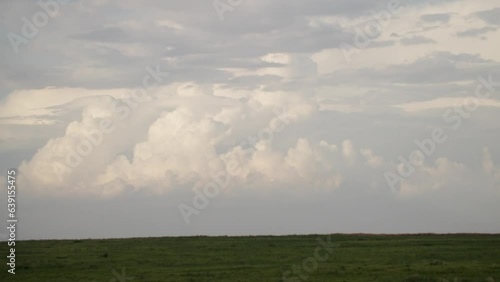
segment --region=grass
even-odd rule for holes
[[[98,282],[151,281],[282,281],[282,275],[294,265],[301,267],[304,259],[314,256],[314,251],[319,245],[317,238],[327,239],[327,235],[306,235],[300,236],[214,237],[177,237],[94,240],[64,240],[16,241],[16,275],[9,274],[7,264],[8,247],[6,242],[1,242],[2,269],[0,275],[0,281],[52,281],[94,281]],[[318,262],[318,268],[309,274],[302,269],[308,281],[378,281],[382,282],[397,281],[414,282],[451,281],[500,281],[500,235],[476,235],[468,234],[446,235],[348,235],[336,234],[331,236],[331,241],[339,245],[333,249],[333,253],[325,262]],[[290,274],[290,281],[300,281],[297,275]]]

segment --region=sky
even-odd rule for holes
[[[7,170],[16,169],[17,239],[58,239],[204,235],[230,235],[340,233],[401,233],[500,232],[500,123],[500,3],[496,0],[427,0],[417,1],[327,0],[295,1],[194,0],[178,1],[152,0],[51,0],[35,1],[0,1],[0,183],[0,218],[7,220]]]

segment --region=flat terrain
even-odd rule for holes
[[[284,272],[291,271],[287,281],[451,281],[500,281],[500,235],[337,235],[330,235],[330,241],[336,244],[331,255],[322,247],[317,238],[327,242],[329,235],[234,237],[178,237],[99,240],[27,241],[18,241],[16,245],[16,275],[7,273],[7,263],[8,248],[6,242],[0,242],[2,262],[0,281],[37,281],[100,281],[104,282],[147,281],[281,281]],[[329,257],[323,262],[314,259],[316,249],[319,257]],[[302,275],[307,280],[301,280],[298,275]]]

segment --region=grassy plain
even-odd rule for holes
[[[471,234],[439,235],[428,234],[418,235],[355,235],[332,234],[330,240],[338,245],[326,261],[318,262],[317,269],[309,273],[302,268],[302,261],[312,256],[319,245],[317,238],[327,239],[328,235],[234,237],[174,237],[95,240],[60,240],[16,241],[16,275],[9,274],[6,263],[9,249],[6,242],[0,242],[2,265],[0,281],[42,282],[47,281],[94,281],[98,282],[151,281],[282,281],[283,272],[292,271],[295,264],[307,279],[302,280],[292,272],[288,281],[344,281],[348,282],[389,281],[423,282],[440,281],[500,281],[500,235],[475,235]]]

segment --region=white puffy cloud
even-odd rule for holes
[[[365,157],[366,161],[367,164],[371,167],[376,168],[382,165],[384,161],[381,157],[374,154],[372,150],[368,149],[364,149],[360,151],[363,156]]]
[[[119,121],[119,107],[113,104],[124,101],[108,97],[95,97],[94,103],[82,109],[82,120],[69,123],[64,136],[53,138],[28,161],[22,163],[20,169],[24,182],[36,192],[104,196],[114,196],[129,190],[144,190],[150,193],[167,193],[180,187],[192,188],[202,186],[219,172],[231,172],[232,180],[227,189],[235,189],[240,186],[259,188],[275,184],[304,189],[338,189],[346,178],[352,177],[352,170],[364,171],[382,166],[384,160],[369,149],[357,149],[351,140],[345,140],[337,145],[324,141],[315,141],[293,134],[295,140],[289,148],[276,147],[275,143],[286,128],[305,120],[318,111],[309,102],[292,93],[273,92],[258,94],[252,99],[245,102],[228,103],[228,99],[210,95],[202,86],[190,84],[174,86],[176,94],[168,96],[175,102],[164,104],[154,102],[155,98],[146,106],[139,105],[136,109],[130,109],[130,116],[142,111],[159,113],[148,122],[131,119],[125,125]],[[123,128],[134,123],[147,128],[147,134],[143,137],[134,135],[134,126]],[[201,112],[199,106],[192,100],[205,100],[205,110]],[[154,97],[161,97],[161,92],[155,92]],[[102,124],[110,132],[102,132]],[[157,104],[153,111],[147,108]],[[242,128],[240,124],[246,124],[249,128]],[[230,141],[239,138],[241,142]]]
[[[119,143],[111,144],[109,136],[117,127],[115,122],[111,118],[113,114],[110,108],[104,105],[110,105],[113,99],[109,97],[99,97],[96,104],[87,106],[82,113],[82,120],[70,123],[67,127],[64,136],[50,139],[44,147],[39,150],[30,160],[22,163],[19,168],[22,175],[22,181],[26,181],[26,185],[35,191],[67,193],[85,193],[78,184],[100,169],[108,162],[113,153],[112,148],[120,148]],[[101,190],[96,192],[100,194]]]
[[[197,120],[189,110],[180,108],[174,111],[165,113],[149,127],[147,141],[136,144],[133,151],[133,155],[130,161],[123,155],[118,156],[106,169],[104,173],[98,177],[97,183],[104,185],[114,180],[119,179],[137,188],[147,188],[165,190],[172,189],[178,185],[193,184],[197,181],[210,179],[209,171],[216,169],[218,157],[215,150],[215,146],[221,138],[227,135],[229,128],[223,124],[209,117],[203,117]]]
[[[400,194],[404,196],[409,196],[419,194],[424,194],[429,191],[436,191],[445,188],[454,188],[452,186],[461,183],[464,177],[464,172],[467,170],[465,165],[451,161],[446,158],[439,158],[431,165],[424,164],[415,168],[415,172],[411,176],[401,183],[400,190]],[[400,165],[399,169],[403,169]]]
[[[353,143],[349,140],[345,140],[342,144],[342,153],[347,162],[352,165],[355,163],[357,157],[357,153],[354,149]]]
[[[50,139],[30,160],[22,163],[20,167],[24,181],[36,191],[49,193],[59,191],[70,194],[75,193],[111,196],[123,191],[128,187],[137,190],[146,188],[154,192],[162,193],[183,185],[193,186],[200,185],[211,177],[210,172],[220,170],[225,166],[218,148],[231,143],[230,138],[246,138],[249,134],[257,138],[267,138],[266,134],[283,130],[282,127],[300,120],[309,115],[313,109],[307,102],[291,94],[267,92],[245,102],[210,95],[211,90],[193,83],[185,83],[154,90],[149,101],[138,103],[128,100],[129,96],[123,99],[117,99],[107,96],[95,96],[90,104],[81,109],[81,120],[69,123],[63,136]],[[252,165],[254,171],[263,172],[257,162],[264,164],[269,156],[257,153]],[[249,120],[253,125],[249,128],[241,128],[239,123],[248,124]],[[143,137],[136,128],[147,129]],[[170,93],[167,100],[157,101],[165,96],[165,92]],[[256,147],[260,149],[260,142]]]
[[[495,180],[500,182],[500,167],[497,166],[493,161],[492,157],[490,153],[489,148],[485,147],[483,149],[482,162],[482,166],[485,173],[490,176],[494,178]]]

